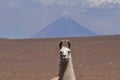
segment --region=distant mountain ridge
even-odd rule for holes
[[[88,36],[97,36],[97,34],[92,32],[81,25],[77,23],[77,22],[70,18],[61,18],[59,19],[54,22],[50,24],[46,27],[43,29],[38,33],[31,37],[34,38],[56,38],[69,37],[73,37]]]

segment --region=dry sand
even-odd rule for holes
[[[58,72],[59,59],[58,52],[59,51],[58,42],[62,39],[32,39],[14,40],[4,39],[0,39],[0,80],[49,80],[54,77],[57,76]],[[72,38],[68,38],[70,41],[71,39],[72,47],[72,51],[73,63],[77,80],[120,80],[120,35],[115,36],[95,37]]]

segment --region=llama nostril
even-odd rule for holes
[[[63,55],[63,57],[66,57],[66,55]]]

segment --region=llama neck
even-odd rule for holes
[[[65,62],[63,61],[62,60],[60,64],[60,68],[59,77],[60,77],[59,80],[76,80],[74,73],[73,65],[72,62],[72,58],[70,58],[69,61]]]

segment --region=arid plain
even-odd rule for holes
[[[120,80],[120,35],[116,35],[116,36],[93,37],[70,38],[48,39],[18,39],[14,40],[6,39],[0,39],[0,80],[49,80],[54,77],[57,76],[59,68],[59,49],[58,44],[60,40],[67,39],[71,41],[72,46],[71,46],[74,69],[75,69],[75,73],[77,80]]]

